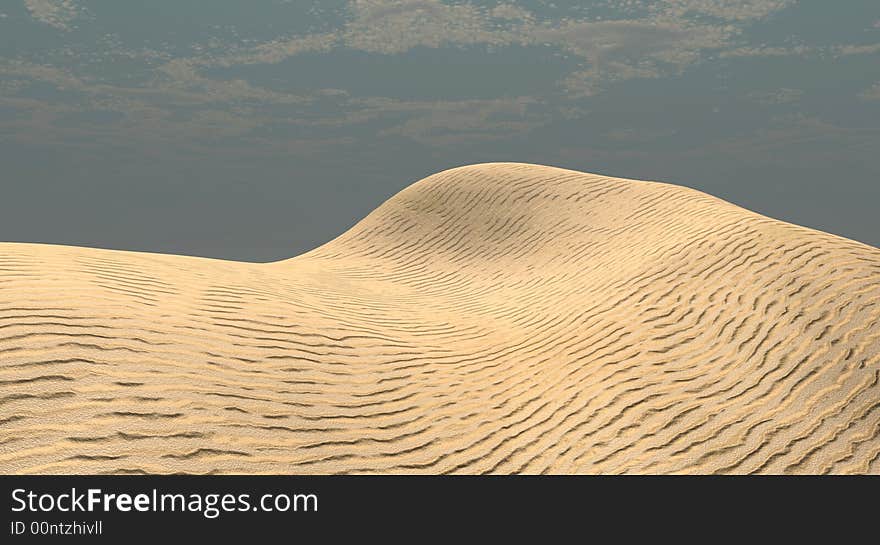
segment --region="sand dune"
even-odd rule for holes
[[[668,473],[880,473],[880,250],[850,240],[766,218],[697,191],[668,184],[619,179],[535,165],[498,163],[459,168],[433,175],[405,189],[336,240],[293,259],[267,264],[32,244],[0,243],[0,470],[4,473],[138,472],[417,473]]]

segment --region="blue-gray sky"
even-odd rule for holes
[[[430,0],[161,0],[0,0],[0,240],[58,243],[264,261],[293,256],[333,238],[404,186],[436,171],[468,163],[492,161],[534,162],[624,177],[669,181],[701,189],[759,212],[880,246],[880,3],[876,0],[660,0],[452,1]]]

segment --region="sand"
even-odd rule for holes
[[[299,257],[268,264],[36,244],[0,243],[0,473],[880,473],[880,249],[765,217],[695,190],[663,183],[627,180],[527,164],[495,163],[457,168],[428,177],[403,190],[337,239]]]

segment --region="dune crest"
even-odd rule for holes
[[[35,244],[0,243],[0,472],[5,473],[262,473],[574,473],[880,473],[880,249],[768,218],[694,190],[663,183],[627,180],[529,164],[494,163],[457,168],[431,176],[400,192],[340,237],[302,256],[267,264]]]

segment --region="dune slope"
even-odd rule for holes
[[[691,189],[661,183],[626,180],[527,164],[497,163],[458,168],[431,176],[400,192],[339,238],[302,256],[266,265],[186,257],[44,245],[0,243],[0,473],[236,472],[315,473],[383,472],[676,473],[880,473],[880,250],[842,238],[770,219]]]

